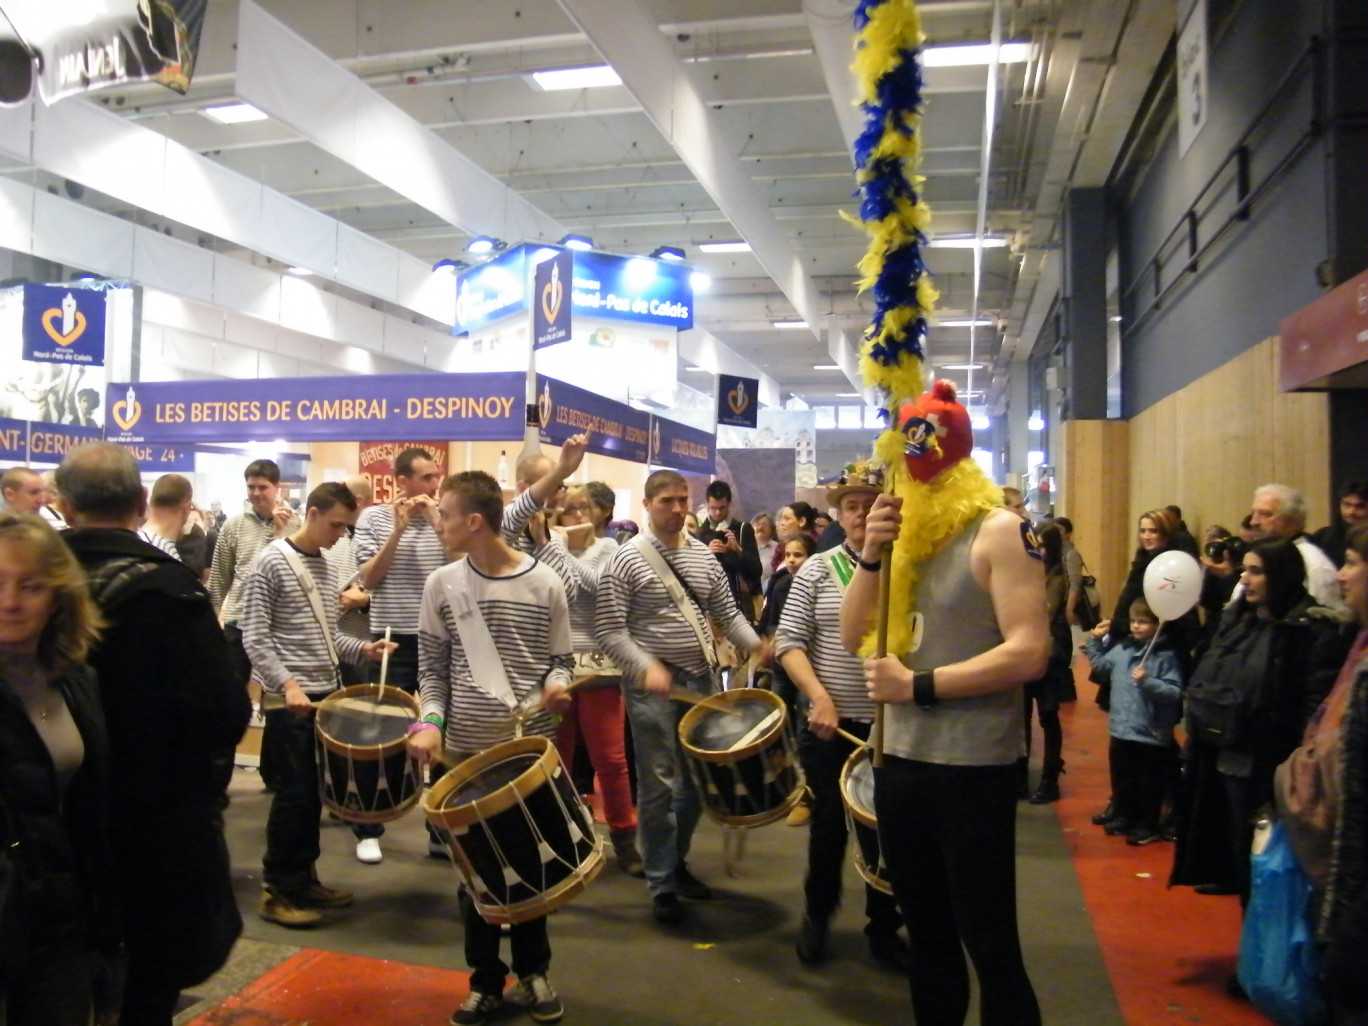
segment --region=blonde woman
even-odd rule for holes
[[[92,1014],[95,977],[103,954],[112,953],[113,923],[105,828],[107,745],[94,674],[83,664],[100,622],[78,565],[55,531],[35,515],[0,514],[0,842],[15,878],[0,943],[0,1024],[42,1023],[46,1026],[86,1026]]]
[[[607,485],[595,481],[568,491],[560,522],[580,585],[575,599],[570,604],[571,632],[576,658],[575,684],[570,711],[563,718],[557,733],[557,748],[568,771],[573,768],[577,738],[582,736],[597,778],[604,814],[619,864],[627,874],[640,877],[645,873],[636,842],[637,820],[632,800],[624,737],[625,708],[621,687],[621,673],[601,651],[594,633],[596,599],[600,570],[619,546],[606,532],[613,515],[615,494]]]

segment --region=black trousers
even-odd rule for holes
[[[501,926],[487,922],[479,915],[468,895],[463,893],[460,903],[463,915],[465,937],[464,954],[471,971],[470,988],[472,992],[502,993],[510,967],[500,959]],[[534,974],[546,975],[551,958],[546,915],[510,926],[510,945],[513,974],[521,978]]]
[[[841,903],[842,881],[848,838],[844,801],[840,789],[840,774],[856,745],[837,734],[829,740],[821,740],[804,725],[800,728],[798,740],[799,755],[813,799],[809,832],[808,867],[804,885],[806,912],[815,921],[824,922],[830,919]],[[902,923],[893,897],[865,884],[866,934],[873,938],[892,935]],[[868,739],[871,723],[843,718],[838,724],[841,728],[862,739]]]
[[[390,640],[399,647],[391,653],[388,662],[386,684],[415,695],[418,689],[418,636],[414,634],[406,634],[392,633]],[[384,640],[384,632],[372,633],[372,640]],[[373,679],[378,681],[378,664],[373,664]]]
[[[906,760],[886,755],[883,767],[875,771],[876,811],[883,857],[907,929],[911,953],[910,986],[917,1026],[962,1026],[969,1006],[970,986],[964,953],[967,949],[979,981],[981,1026],[1040,1026],[1039,1007],[1024,965],[1018,934],[1015,883],[1015,821],[1018,780],[1016,766],[951,766]]]
[[[1156,830],[1158,825],[1161,807],[1166,793],[1170,766],[1175,749],[1168,745],[1156,745],[1111,737],[1109,745],[1109,756],[1115,808],[1117,815],[1129,821],[1132,826]]]
[[[314,716],[299,717],[284,708],[265,712],[265,726],[263,738],[263,760],[269,752],[274,778],[272,800],[266,827],[266,850],[263,862],[263,883],[268,889],[287,897],[307,886],[315,877],[315,864],[320,854],[320,818],[322,810],[315,753]]]

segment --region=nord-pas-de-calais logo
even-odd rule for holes
[[[734,388],[726,394],[729,407],[734,415],[739,416],[745,413],[751,405],[751,395],[747,392],[744,380],[739,380]]]
[[[539,427],[546,428],[550,423],[554,405],[551,398],[549,380],[544,386],[542,393],[536,403],[539,420]]]
[[[87,324],[85,315],[78,309],[76,300],[71,292],[67,292],[61,301],[60,306],[47,309],[41,314],[41,322],[45,332],[54,342],[63,347],[70,346],[84,334]],[[58,317],[62,318],[60,331],[53,325]]]
[[[116,424],[124,431],[129,431],[140,420],[142,408],[136,397],[134,388],[131,384],[126,393],[125,398],[114,403],[110,412]]]
[[[559,315],[564,295],[564,289],[559,277],[559,263],[553,261],[550,279],[543,288],[540,299],[542,311],[548,323],[555,321]]]
[[[660,463],[661,441],[662,439],[659,421],[653,418],[650,439],[650,451],[649,462],[654,463]]]

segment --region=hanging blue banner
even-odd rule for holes
[[[436,436],[451,440],[514,440],[523,437],[525,376],[521,371],[474,374],[432,374],[165,382],[114,383],[107,388],[108,436],[114,442],[232,442],[283,439],[294,441],[349,440],[386,440]]]
[[[693,294],[689,268],[678,263],[642,257],[625,257],[589,251],[574,251],[573,306],[587,315],[604,318],[669,326],[684,330],[693,326]]]
[[[105,291],[67,286],[33,284],[24,284],[22,340],[24,360],[96,366],[103,366],[105,358]]]
[[[630,406],[538,374],[537,383],[541,442],[559,445],[571,436],[584,431],[592,431],[588,451],[641,463],[647,462],[650,415]]]
[[[103,432],[100,428],[63,425],[35,421],[29,423],[29,459],[32,463],[59,464],[72,449],[89,442],[103,439]]]
[[[713,474],[715,467],[715,435],[673,421],[656,415],[651,415],[649,461],[651,465],[694,473]]]
[[[533,309],[533,336],[535,348],[544,348],[570,339],[572,306],[570,299],[574,251],[566,249],[539,263],[534,272]]]
[[[23,466],[28,463],[28,422],[6,418],[0,418],[0,461]]]
[[[757,428],[758,406],[758,379],[719,374],[717,378],[717,423],[721,425],[749,428]]]
[[[146,443],[125,443],[121,446],[128,450],[137,462],[139,470],[144,473],[193,473],[196,469],[196,448],[188,445],[166,445]]]

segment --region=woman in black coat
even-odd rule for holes
[[[35,516],[0,515],[0,852],[0,1023],[87,1026],[95,1006],[97,982],[117,952],[117,917],[106,842],[107,746],[94,675],[82,664],[100,622],[78,566],[55,532]]]
[[[1277,537],[1254,543],[1243,558],[1243,594],[1223,612],[1219,628],[1188,685],[1189,694],[1197,687],[1223,685],[1235,688],[1242,696],[1240,737],[1219,747],[1203,737],[1189,707],[1188,741],[1177,825],[1177,843],[1171,884],[1201,886],[1207,890],[1238,894],[1247,903],[1250,883],[1249,858],[1255,816],[1272,800],[1273,771],[1300,743],[1308,719],[1328,693],[1347,654],[1351,640],[1347,623],[1330,611],[1314,605],[1304,586],[1305,566],[1294,543]]]
[[[1111,647],[1130,637],[1130,607],[1136,599],[1144,597],[1144,575],[1150,563],[1163,552],[1178,548],[1176,542],[1180,535],[1179,523],[1167,509],[1154,509],[1143,514],[1137,519],[1138,546],[1127,578],[1123,585],[1112,617],[1107,646]],[[1185,674],[1191,673],[1190,654],[1200,635],[1200,621],[1195,608],[1179,619],[1163,624],[1162,630],[1170,645],[1178,655]]]

